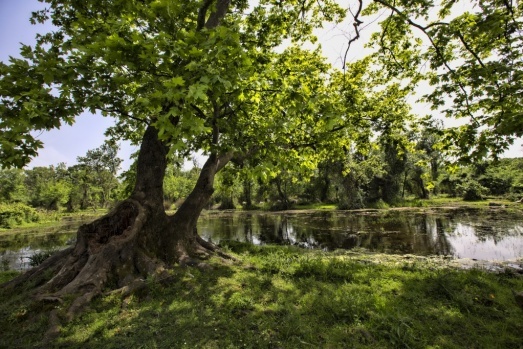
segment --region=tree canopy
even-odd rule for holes
[[[451,131],[448,139],[466,155],[482,156],[488,152],[499,153],[523,132],[521,113],[521,4],[497,0],[475,2],[463,12],[460,2],[409,1],[390,3],[382,0],[353,3],[351,8],[339,1],[194,1],[182,2],[167,0],[143,1],[47,1],[47,9],[33,13],[32,22],[52,21],[55,31],[38,35],[35,47],[22,45],[20,59],[12,58],[9,63],[0,63],[1,132],[0,157],[4,165],[22,167],[44,146],[30,132],[55,128],[64,123],[70,124],[85,109],[116,118],[116,125],[107,133],[114,137],[130,139],[138,143],[147,124],[157,127],[161,139],[168,142],[171,150],[184,154],[197,150],[218,151],[263,149],[264,156],[277,154],[274,149],[292,149],[316,142],[312,137],[324,139],[329,132],[356,124],[362,107],[355,96],[364,91],[350,91],[351,101],[338,96],[354,87],[343,78],[338,78],[317,49],[310,51],[299,48],[304,42],[315,42],[313,29],[329,22],[340,22],[347,16],[352,18],[357,35],[363,18],[378,13],[386,15],[369,44],[379,49],[366,69],[375,81],[372,90],[395,80],[411,93],[423,79],[435,87],[423,98],[453,118],[467,117],[469,122]],[[292,42],[282,53],[281,46],[286,39]],[[306,156],[296,158],[306,164]],[[352,66],[344,66],[348,75]]]
[[[391,77],[405,79],[414,83],[422,79],[431,86],[423,95],[423,100],[429,102],[434,110],[439,110],[448,118],[464,118],[463,125],[447,131],[447,143],[464,158],[479,158],[489,155],[497,156],[507,149],[514,139],[523,135],[522,100],[523,87],[521,78],[523,61],[522,50],[522,12],[523,8],[520,2],[489,0],[460,2],[456,1],[394,1],[377,0],[365,9],[366,13],[375,13],[382,9],[388,10],[387,17],[380,23],[381,31],[373,36],[371,44],[379,46],[378,60]]]
[[[311,22],[298,15],[302,12],[291,2],[283,6],[273,6],[267,2],[247,11],[248,5],[246,1],[219,2],[218,6],[231,7],[219,27],[214,21],[220,9],[215,9],[208,19],[202,18],[207,8],[216,6],[211,2],[137,1],[92,1],[83,3],[50,1],[51,8],[34,14],[33,21],[51,20],[58,28],[54,32],[39,36],[35,47],[22,46],[22,59],[12,59],[9,65],[2,64],[0,72],[2,77],[2,158],[4,165],[24,165],[42,144],[31,135],[30,131],[58,127],[62,123],[71,123],[82,110],[101,111],[104,115],[116,117],[117,124],[109,133],[114,136],[139,141],[146,124],[152,124],[157,128],[161,139],[169,143],[172,149],[183,153],[200,149],[207,151],[239,148],[250,149],[271,140],[265,138],[280,134],[274,130],[287,126],[291,135],[293,124],[283,125],[292,116],[300,116],[306,112],[311,117],[319,118],[314,100],[327,97],[321,91],[328,68],[318,54],[291,47],[282,54],[276,54],[270,50],[286,38],[307,39],[314,25],[326,16],[335,17],[344,12],[332,2],[320,12],[318,5],[309,4],[315,13]],[[304,111],[297,99],[309,100],[310,110]]]

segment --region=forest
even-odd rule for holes
[[[483,160],[470,165],[452,163],[443,151],[437,151],[436,135],[416,135],[412,132],[402,153],[388,152],[377,144],[373,152],[366,157],[357,154],[338,161],[322,159],[315,170],[305,177],[301,172],[283,171],[274,178],[263,180],[233,168],[222,171],[216,179],[216,189],[209,203],[209,208],[226,209],[258,209],[281,210],[313,205],[330,204],[339,209],[384,208],[424,204],[421,200],[437,197],[460,198],[466,201],[483,200],[488,197],[516,201],[523,197],[523,158],[505,158],[497,160]],[[118,145],[106,143],[99,148],[87,151],[85,156],[77,157],[78,164],[68,167],[64,162],[53,166],[28,169],[0,169],[1,201],[0,227],[7,228],[38,219],[38,211],[54,211],[71,212],[112,208],[131,191],[136,174],[133,166],[125,172],[119,173],[121,159],[117,157]],[[176,209],[193,188],[199,175],[199,163],[194,159],[191,170],[183,170],[180,160],[174,160],[167,169],[164,181],[164,206],[168,209]]]
[[[338,161],[322,160],[308,177],[299,172],[285,171],[270,179],[253,178],[244,172],[226,168],[216,178],[216,189],[208,205],[208,209],[281,210],[308,207],[321,207],[323,203],[342,210],[351,209],[421,206],[431,198],[439,198],[444,202],[457,198],[467,201],[484,200],[488,198],[515,202],[523,198],[523,158],[508,158],[480,161],[471,165],[452,164],[443,152],[425,148],[426,139],[410,144],[411,153],[407,150],[400,155],[387,153],[378,146],[369,157],[356,156]],[[78,163],[68,167],[65,163],[29,169],[0,169],[0,228],[10,228],[24,224],[44,220],[47,212],[77,212],[87,210],[110,209],[130,193],[136,173],[133,166],[126,171],[118,172],[121,160],[117,155],[118,145],[105,144],[98,148],[88,151],[85,156],[78,157]],[[180,161],[174,161],[167,169],[164,181],[164,205],[167,210],[174,210],[181,205],[196,183],[200,170],[198,162],[194,159],[190,170],[183,170]]]
[[[523,280],[517,268],[503,267],[499,274],[477,269],[465,271],[450,265],[445,256],[385,256],[347,251],[328,253],[281,247],[228,243],[221,245],[201,237],[196,224],[207,208],[281,210],[326,204],[344,210],[422,205],[435,198],[475,201],[494,197],[511,204],[508,214],[521,214],[522,158],[502,159],[502,154],[522,137],[523,3],[509,0],[442,1],[408,0],[258,0],[41,0],[45,7],[31,13],[32,24],[51,23],[51,30],[36,35],[34,44],[20,44],[20,55],[0,64],[0,217],[3,228],[38,220],[51,211],[104,210],[99,217],[79,227],[73,242],[25,272],[9,271],[1,274],[1,325],[6,331],[0,346],[19,347],[206,347],[211,348],[234,347],[418,347],[422,348],[483,347],[521,347]],[[111,118],[115,123],[105,131],[106,143],[77,158],[77,164],[25,168],[44,146],[38,135],[73,123],[86,112]],[[324,55],[316,31],[333,26],[343,27],[345,41],[341,67],[332,65]],[[138,147],[131,169],[119,173],[118,144],[123,139]],[[190,171],[180,166],[197,153],[205,159]],[[348,54],[356,49],[369,53],[352,60]],[[418,102],[427,106],[421,113],[412,105]]]

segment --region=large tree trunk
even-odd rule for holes
[[[77,296],[69,309],[68,315],[72,316],[94,297],[106,291],[120,290],[124,295],[143,286],[145,278],[152,276],[165,277],[168,266],[177,263],[188,265],[197,265],[199,261],[217,251],[216,247],[200,238],[196,231],[197,219],[213,193],[214,176],[232,158],[232,154],[217,155],[212,154],[203,167],[195,188],[175,214],[169,217],[165,212],[163,205],[163,181],[167,160],[168,149],[158,138],[157,130],[149,126],[144,135],[137,163],[137,172],[135,188],[131,196],[106,215],[89,224],[81,226],[77,233],[77,241],[74,247],[58,252],[39,266],[3,285],[3,287],[12,288],[30,284],[36,286],[35,291],[39,298],[59,301],[66,295],[73,295]]]
[[[119,291],[126,294],[144,286],[144,279],[150,276],[163,278],[168,276],[166,269],[173,264],[197,265],[199,260],[207,257],[215,252],[220,253],[215,246],[201,239],[196,232],[197,219],[213,193],[214,175],[232,159],[232,153],[210,155],[192,192],[173,216],[169,216],[165,213],[163,205],[163,182],[167,161],[168,147],[159,139],[157,130],[150,125],[145,132],[137,162],[136,184],[133,192],[129,198],[118,205],[108,214],[93,222],[80,227],[77,233],[77,241],[75,246],[59,252],[49,258],[37,267],[3,285],[4,289],[25,286],[35,287],[35,292],[40,299],[61,302],[64,296],[71,295],[77,296],[70,306],[67,316],[71,317],[94,297],[105,291]],[[230,0],[205,0],[199,10],[197,30],[205,28],[210,29],[217,27],[228,11]],[[56,332],[58,320],[56,313],[51,312],[51,336]]]

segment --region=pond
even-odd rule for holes
[[[37,253],[61,249],[73,244],[76,239],[76,232],[79,226],[96,219],[92,217],[76,219],[66,218],[56,225],[39,227],[14,229],[0,233],[0,269],[26,269],[30,267],[30,257]]]
[[[257,244],[281,244],[328,250],[358,248],[376,252],[423,255],[443,255],[469,259],[506,261],[523,257],[523,216],[496,209],[461,209],[397,210],[380,211],[376,210],[344,211],[297,211],[275,212],[247,211],[204,211],[198,223],[198,232],[205,239],[217,243],[233,240]],[[11,269],[23,269],[29,266],[29,257],[38,252],[62,248],[74,242],[77,227],[86,221],[69,221],[65,224],[51,228],[21,229],[0,235],[0,267],[8,265]]]
[[[482,260],[510,260],[523,257],[523,217],[496,209],[485,210],[475,209],[433,209],[422,211],[404,210],[316,211],[260,212],[224,212],[208,211],[200,218],[198,226],[199,233],[202,237],[215,243],[231,240],[241,241],[256,244],[283,244],[327,250],[363,248],[370,251],[400,254],[431,255],[441,255]]]

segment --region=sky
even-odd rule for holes
[[[87,151],[101,146],[105,140],[104,131],[114,123],[113,119],[91,114],[87,112],[77,117],[73,126],[65,125],[59,129],[35,134],[44,144],[44,148],[39,151],[39,155],[31,161],[28,167],[56,165],[61,162],[65,162],[69,166],[76,164],[76,157],[85,155]],[[36,33],[49,31],[52,25],[46,24],[32,25],[29,21],[32,12],[46,6],[36,0],[0,0],[0,61],[7,62],[10,56],[19,57],[20,43],[33,44]],[[128,169],[131,164],[130,155],[138,149],[127,142],[122,142],[119,157],[123,159],[122,170]]]
[[[44,142],[44,148],[39,151],[39,155],[30,163],[28,167],[55,165],[64,161],[68,166],[75,165],[77,156],[84,156],[87,151],[101,146],[105,140],[104,131],[114,123],[112,119],[88,113],[84,113],[77,118],[73,126],[64,125],[59,129],[40,133],[37,138]],[[35,0],[0,0],[0,61],[7,62],[10,55],[17,58],[21,42],[25,44],[34,44],[35,33],[48,31],[52,27],[48,24],[31,25],[29,21],[32,11],[42,9],[45,5]],[[334,66],[341,68],[342,60],[350,33],[345,32],[345,26],[341,26],[328,28],[318,33],[319,41],[322,45],[323,52]],[[371,31],[363,29],[361,33],[362,38],[353,44],[347,58],[349,62],[361,56],[362,47]],[[126,169],[131,165],[130,155],[138,149],[125,141],[121,146],[119,155],[123,160],[122,169]],[[510,157],[523,157],[522,139],[518,139],[504,156]],[[424,105],[416,105],[413,110],[420,115],[427,113]]]

